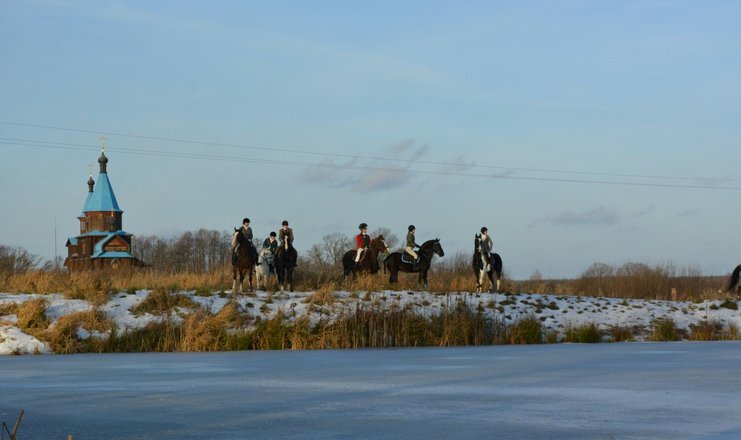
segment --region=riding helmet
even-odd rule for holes
[[[368,225],[365,223],[361,223],[359,226],[359,228],[360,230],[365,229],[367,229]]]
[[[242,223],[244,224],[245,223],[250,223],[250,219],[248,218],[244,218]]]
[[[486,227],[482,227],[481,230],[482,235],[484,232],[488,231],[488,228]]]
[[[272,231],[269,235],[273,237],[276,237],[277,236],[276,232]]]
[[[414,225],[409,225],[408,227],[408,231],[412,231],[416,229]]]
[[[287,220],[285,220],[281,223],[283,224],[281,225],[288,226],[288,224],[289,224]]]

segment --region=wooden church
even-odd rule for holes
[[[101,155],[98,159],[100,171],[97,183],[93,180],[91,172],[88,182],[88,193],[82,212],[78,218],[80,223],[80,234],[67,240],[68,255],[64,263],[70,272],[107,269],[125,269],[146,265],[131,254],[131,242],[132,234],[125,232],[122,226],[122,211],[119,206],[107,174],[107,159],[103,145]]]

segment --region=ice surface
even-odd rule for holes
[[[700,438],[741,439],[741,420],[738,416],[741,397],[741,342],[677,342],[663,343],[572,344],[412,349],[205,353],[28,356],[0,358],[0,420],[13,421],[22,407],[26,412],[18,437],[24,439],[59,439],[71,434],[77,439],[109,439],[436,438],[590,439]]]

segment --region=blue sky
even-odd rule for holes
[[[124,229],[137,235],[173,234],[202,227],[226,230],[248,215],[258,236],[266,235],[287,218],[295,230],[299,252],[334,232],[354,234],[359,222],[390,228],[401,236],[412,222],[420,240],[440,237],[447,254],[471,250],[474,232],[486,224],[511,276],[525,279],[538,269],[546,277],[577,276],[592,263],[638,262],[696,267],[708,274],[724,274],[741,261],[741,202],[741,2],[722,1],[404,2],[175,2],[51,1],[0,2],[0,243],[24,247],[45,257],[53,257],[55,217],[60,255],[66,238],[80,231],[76,220],[85,198],[88,163],[96,168],[98,136],[106,134],[110,180],[124,212]]]

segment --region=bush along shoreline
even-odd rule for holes
[[[477,293],[461,292],[441,293],[381,290],[335,290],[327,288],[309,292],[277,293],[258,291],[233,297],[229,291],[177,290],[161,287],[149,290],[106,290],[107,286],[98,286],[86,293],[74,288],[62,293],[43,294],[0,293],[0,354],[150,352],[185,352],[282,349],[333,349],[559,343],[589,343],[635,341],[714,340],[737,340],[741,317],[737,299],[712,299],[700,301],[647,300],[523,293]]]

